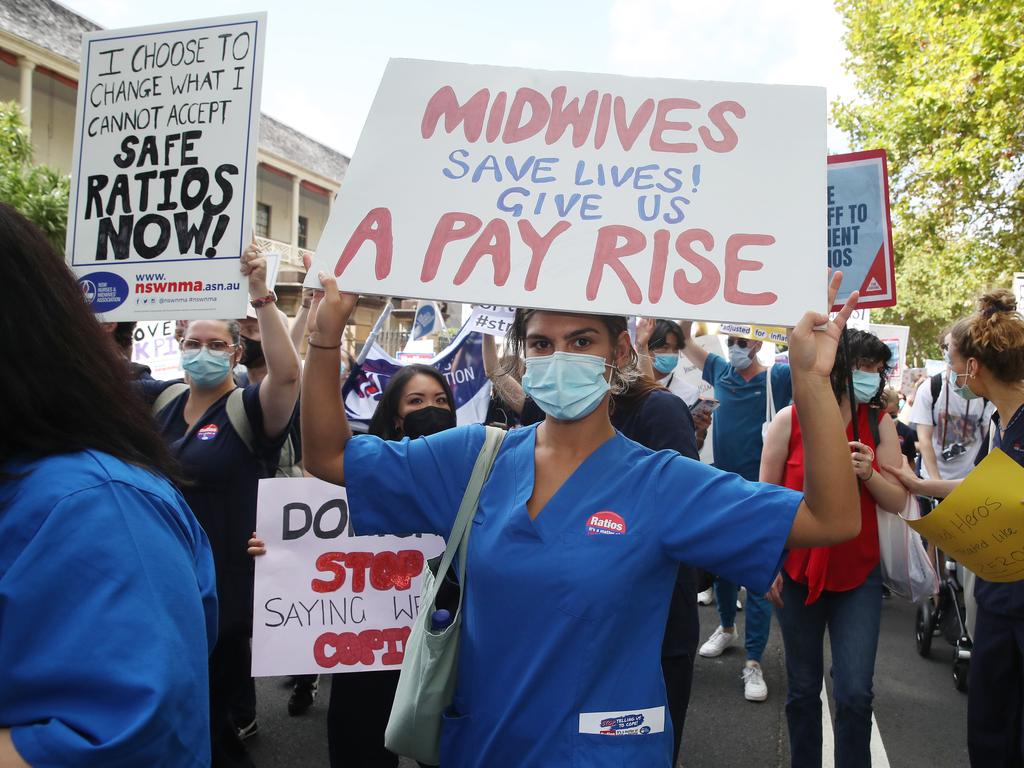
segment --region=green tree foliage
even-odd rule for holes
[[[972,298],[991,283],[1009,287],[1013,272],[1024,269],[1024,8],[1019,0],[835,0],[846,26],[847,68],[855,78],[859,97],[832,105],[834,118],[858,149],[885,148],[889,155],[899,306],[877,313],[881,321],[911,325],[911,355],[937,357],[936,335],[943,326],[972,310]]]
[[[0,102],[0,200],[14,207],[41,228],[60,253],[64,251],[70,181],[68,177],[47,166],[33,164],[33,147],[18,104],[14,102]]]

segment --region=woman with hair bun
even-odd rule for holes
[[[1019,766],[1024,764],[1024,741],[1021,722],[1024,715],[1024,581],[997,584],[977,577],[974,593],[978,608],[969,676],[968,705],[968,747],[972,766]],[[999,448],[1024,467],[1024,319],[1018,312],[1012,292],[1001,288],[980,296],[976,313],[952,326],[950,350],[952,387],[967,399],[986,398],[996,406],[992,447]],[[961,481],[921,481],[906,468],[893,469],[912,492],[945,497]]]

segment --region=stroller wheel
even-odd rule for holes
[[[931,600],[926,599],[918,605],[915,626],[915,638],[917,651],[921,656],[926,658],[930,656],[931,645],[935,626],[935,613]]]
[[[968,687],[968,677],[969,661],[958,658],[955,658],[953,665],[953,677],[955,688],[961,692],[966,692]],[[954,655],[958,651],[954,649]]]

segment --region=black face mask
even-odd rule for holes
[[[243,353],[239,362],[248,368],[254,365],[258,366],[264,362],[264,356],[261,341],[250,339],[246,337],[241,337],[244,344]]]
[[[432,406],[428,406],[411,412],[404,417],[403,428],[404,435],[412,439],[437,433],[456,426],[456,417],[450,409]]]

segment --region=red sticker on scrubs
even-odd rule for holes
[[[588,535],[597,534],[609,534],[618,535],[625,534],[627,530],[626,524],[623,518],[615,512],[607,511],[603,511],[589,516],[586,526]]]
[[[197,436],[199,440],[207,441],[215,438],[219,432],[217,425],[211,423],[200,428],[197,432]]]

